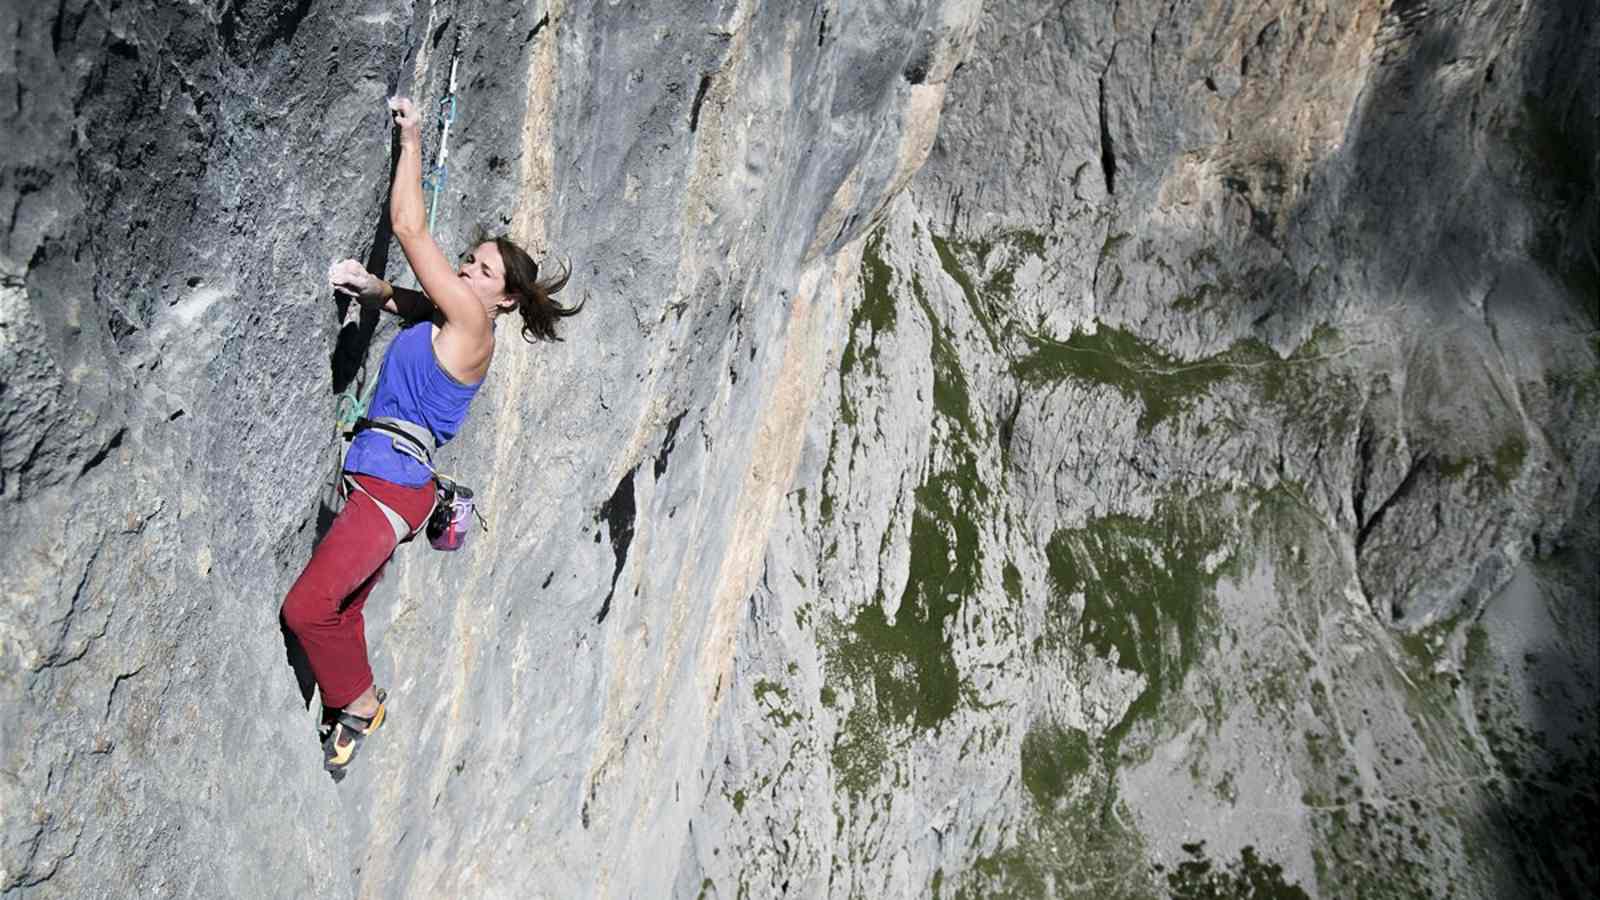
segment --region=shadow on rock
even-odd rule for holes
[[[343,323],[330,358],[331,386],[338,399],[338,414],[343,418],[351,407],[358,416],[366,414],[360,402],[377,373],[369,370],[367,363],[373,339],[381,320],[380,310],[362,307],[356,320]],[[381,207],[374,229],[374,237],[365,261],[366,270],[382,277],[386,273],[393,234],[386,203]],[[339,511],[342,479],[342,471],[332,472],[333,491],[319,505],[315,535],[317,543],[326,535]],[[398,163],[399,145],[397,136],[391,136],[389,180],[391,184]],[[336,298],[340,322],[346,318],[352,299]],[[337,456],[342,467],[343,453]]]
[[[1592,849],[1600,844],[1600,667],[1595,600],[1592,587],[1600,559],[1591,540],[1589,551],[1564,547],[1537,564],[1541,570],[1530,596],[1496,598],[1506,602],[1525,601],[1549,612],[1547,632],[1475,668],[1473,689],[1478,725],[1503,777],[1479,827],[1489,848],[1505,856],[1497,878],[1498,897],[1600,897],[1600,863]]]
[[[310,706],[315,691],[316,683],[309,664],[309,659],[303,647],[288,626],[280,611],[279,623],[286,650],[286,660],[294,674],[299,691],[306,706]]]

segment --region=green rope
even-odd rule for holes
[[[337,430],[342,434],[352,430],[359,419],[365,416],[376,388],[377,378],[368,380],[364,390],[358,393],[356,390],[346,391],[335,396]]]

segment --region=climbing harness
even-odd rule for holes
[[[367,491],[350,475],[345,476],[345,487],[366,494],[378,507],[395,531],[397,544],[404,543],[413,538],[418,530],[426,530],[432,547],[444,551],[455,551],[464,547],[474,516],[484,531],[488,531],[487,523],[475,507],[472,490],[436,470],[430,458],[435,447],[431,431],[422,425],[394,417],[380,417],[373,419],[359,417],[346,436],[352,438],[361,431],[376,430],[389,435],[394,450],[417,461],[433,474],[436,487],[434,505],[422,529],[413,529],[401,515]]]
[[[423,180],[423,188],[429,192],[427,228],[430,234],[434,232],[439,199],[446,187],[448,179],[448,156],[450,127],[456,119],[457,105],[457,70],[461,54],[460,33],[458,29],[452,53],[450,75],[447,94],[440,101],[438,117],[441,137],[435,164]]]

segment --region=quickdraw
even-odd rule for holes
[[[428,202],[428,230],[430,234],[434,232],[439,198],[444,191],[448,180],[448,143],[450,128],[457,116],[457,70],[461,54],[460,34],[458,29],[451,60],[450,75],[447,94],[440,100],[438,117],[441,134],[438,154],[433,167],[423,179],[423,187],[430,195]]]

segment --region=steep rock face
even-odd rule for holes
[[[1574,852],[1593,836],[1596,646],[1597,347],[1595,14],[1578,4],[1352,4],[990,5],[951,92],[929,162],[868,243],[837,368],[812,420],[787,516],[780,518],[752,609],[737,728],[726,729],[728,820],[757,819],[758,864],[702,857],[718,885],[826,885],[838,894],[904,890],[962,896],[1191,896],[1272,888],[1287,896],[1564,895],[1592,890],[1597,872]]]
[[[4,888],[65,896],[123,893],[470,895],[520,891],[532,871],[552,896],[658,893],[703,793],[707,741],[737,650],[735,629],[816,388],[859,240],[874,213],[921,165],[976,5],[814,5],[720,2],[666,10],[595,5],[226,4],[217,9],[71,3],[13,14],[6,47],[7,149],[4,313],[5,665]],[[336,465],[335,395],[362,390],[393,327],[331,303],[323,274],[331,258],[354,256],[399,278],[381,222],[390,139],[383,95],[399,87],[430,108],[440,98],[459,37],[460,106],[438,229],[457,250],[470,224],[504,227],[575,269],[569,296],[589,302],[561,345],[526,349],[508,334],[467,433],[444,456],[445,466],[479,489],[491,533],[457,558],[404,548],[368,612],[375,668],[395,699],[391,732],[337,792],[328,785],[277,622],[277,605],[329,516]]]
[[[1572,893],[1596,882],[1579,857],[1594,798],[1597,505],[1595,14],[1581,4],[1279,3],[1243,10],[1228,4],[764,4],[730,1],[686,6],[234,3],[213,10],[71,3],[18,15],[0,75],[9,143],[0,195],[12,223],[0,261],[0,486],[4,492],[3,722],[4,890],[47,896],[121,895],[925,895],[1187,896],[1251,884],[1317,896]],[[445,467],[479,489],[491,530],[456,558],[404,547],[369,605],[369,642],[395,718],[338,789],[327,782],[275,611],[335,504],[335,396],[365,387],[393,326],[329,302],[321,272],[340,255],[403,279],[382,227],[390,89],[437,104],[459,39],[462,90],[439,232],[456,248],[472,223],[504,228],[575,269],[568,296],[589,303],[558,346],[508,341]]]

